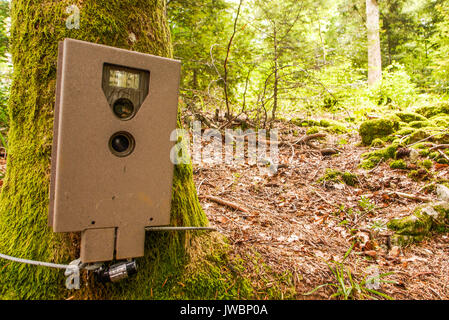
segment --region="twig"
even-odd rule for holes
[[[390,195],[394,194],[401,197],[413,200],[416,200],[425,202],[429,202],[433,201],[433,199],[428,197],[425,197],[417,195],[413,195],[405,193],[394,191],[390,192],[388,192],[388,195]]]
[[[326,137],[326,134],[324,133],[314,133],[316,134],[306,135],[304,136],[299,139],[295,142],[292,144],[295,145],[299,143],[307,143],[312,140]]]
[[[409,147],[417,144],[428,140],[431,139],[431,138],[446,132],[446,134],[448,130],[441,130],[441,131],[430,136],[428,136],[428,137],[411,144],[407,145],[407,147]]]
[[[217,197],[209,195],[204,195],[206,196],[201,196],[201,198],[204,198],[212,201],[222,205],[227,206],[234,209],[241,211],[245,213],[250,213],[248,210],[240,205],[233,202],[227,201]]]
[[[444,152],[439,149],[438,150],[438,151],[445,159],[449,161],[449,158]]]
[[[449,149],[449,144],[442,144],[440,145],[436,145],[429,149],[431,151],[439,149]]]

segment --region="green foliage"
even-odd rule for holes
[[[380,138],[384,138],[390,135],[396,131],[399,127],[399,121],[393,118],[382,118],[378,119],[368,120],[362,123],[359,129],[359,132],[362,139],[362,143],[366,145],[370,145],[375,139]]]
[[[8,35],[8,26],[10,10],[9,9],[9,1],[7,0],[0,0],[0,63],[2,63],[6,62],[6,54],[8,51],[9,42]]]
[[[393,64],[384,69],[382,82],[379,83],[370,89],[370,97],[376,101],[378,105],[390,105],[396,109],[404,109],[410,106],[417,99],[416,85],[412,83],[411,79],[403,65]]]
[[[407,169],[407,165],[405,161],[401,159],[400,160],[396,160],[391,162],[390,164],[390,168],[393,169]]]
[[[449,81],[447,75],[449,71],[449,62],[447,58],[449,54],[449,5],[447,1],[435,1],[437,2],[434,6],[434,11],[437,16],[436,31],[432,36],[430,41],[431,45],[434,49],[430,54],[432,61],[432,66],[434,69],[434,76],[438,81],[435,86],[438,91],[447,93],[449,90]]]
[[[380,297],[385,299],[392,300],[391,297],[379,291],[370,288],[368,284],[376,282],[380,283],[393,283],[390,281],[382,279],[392,274],[391,272],[372,276],[366,275],[361,281],[357,281],[350,268],[347,267],[344,263],[347,258],[350,254],[353,248],[355,243],[353,243],[349,250],[345,254],[341,262],[333,260],[330,262],[325,261],[332,274],[333,280],[334,282],[320,285],[311,291],[303,295],[310,295],[324,287],[333,287],[335,292],[329,298],[337,298],[345,300],[352,300],[377,299]]]

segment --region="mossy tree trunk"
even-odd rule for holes
[[[79,255],[79,234],[54,234],[47,225],[50,167],[58,42],[67,37],[168,57],[172,55],[169,31],[164,13],[165,0],[124,0],[116,1],[104,0],[64,1],[42,0],[12,0],[12,11],[11,50],[14,66],[13,81],[9,104],[11,126],[9,136],[9,149],[6,176],[0,198],[0,252],[19,257],[67,264]],[[117,298],[121,299],[160,298],[224,298],[233,296],[232,290],[228,291],[218,279],[224,277],[234,277],[219,266],[223,264],[224,254],[218,247],[226,247],[215,234],[170,233],[146,234],[146,257],[138,259],[140,270],[136,278],[117,284],[99,285],[84,276],[83,289],[75,293],[76,298]],[[63,271],[4,261],[0,262],[0,298],[35,299],[60,299],[75,294],[65,289]],[[207,224],[207,220],[198,202],[190,165],[176,166],[173,188],[172,224],[202,226]],[[194,247],[213,260],[206,271],[199,268],[189,268],[189,251]],[[80,25],[78,29],[66,28],[66,8],[74,4],[80,9]]]

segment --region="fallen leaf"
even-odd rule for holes
[[[395,258],[399,257],[400,253],[400,248],[397,246],[393,246],[388,255],[390,256],[388,257]]]
[[[373,250],[368,250],[370,251],[364,251],[365,255],[367,255],[374,258],[377,258],[377,252]]]

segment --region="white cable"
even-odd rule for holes
[[[6,255],[0,253],[0,258],[1,258],[12,261],[22,263],[35,265],[48,267],[62,269],[66,269],[73,268],[73,265],[67,265],[57,264],[45,262],[31,260],[18,258]]]
[[[80,261],[78,260],[73,261],[71,264],[67,265],[51,263],[39,261],[18,258],[6,255],[0,253],[0,258],[15,262],[28,264],[47,267],[60,269],[64,269],[66,270],[64,274],[67,278],[65,284],[68,290],[76,289],[80,289],[80,267]]]

